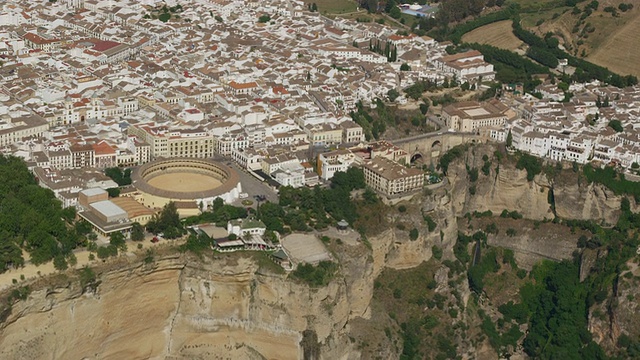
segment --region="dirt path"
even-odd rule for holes
[[[56,273],[57,271],[54,267],[52,261],[38,266],[28,262],[28,254],[25,254],[25,260],[28,263],[22,268],[8,270],[4,273],[0,274],[0,291],[8,288],[12,286],[15,279],[19,285],[23,280],[21,280],[21,275],[24,275],[24,281],[33,280],[38,277],[42,277]],[[149,241],[153,236],[149,236],[142,243],[144,248],[140,250],[136,249],[139,243],[130,240],[126,241],[128,252],[118,256],[124,256],[131,253],[138,252],[142,255],[147,249],[170,244],[178,245],[182,243],[183,239],[172,240],[170,241],[164,240],[158,243],[154,244]],[[97,257],[94,252],[95,260],[89,260],[90,251],[84,250],[80,250],[73,253],[77,259],[77,264],[72,268],[79,269],[87,265],[100,263],[103,261]]]
[[[13,285],[14,278],[19,284],[21,281],[21,275],[23,275],[26,280],[32,280],[38,277],[52,274],[57,271],[54,267],[52,261],[38,266],[28,262],[23,268],[13,269],[1,274],[0,275],[0,291],[5,289]],[[74,253],[77,259],[77,263],[75,268],[80,268],[91,263],[89,259],[89,251],[84,250]]]

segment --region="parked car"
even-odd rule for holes
[[[154,236],[151,240],[152,243],[156,243],[159,242],[159,238]]]

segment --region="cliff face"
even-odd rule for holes
[[[486,145],[476,147],[464,154],[464,159],[455,162],[449,166],[448,177],[452,184],[452,192],[454,200],[454,207],[457,216],[462,216],[468,212],[491,210],[495,215],[499,215],[504,209],[519,211],[526,218],[541,220],[545,218],[553,219],[553,212],[547,200],[548,192],[551,187],[545,176],[537,176],[531,183],[527,179],[526,170],[519,170],[503,161],[499,163],[493,156],[494,147]],[[471,181],[466,168],[478,168],[479,176],[476,182]],[[488,176],[480,170],[484,164],[483,155],[491,159]],[[469,190],[475,187],[475,194]]]
[[[151,266],[134,264],[120,270],[103,273],[96,293],[83,294],[77,284],[32,292],[27,301],[17,302],[0,335],[0,358],[23,359],[86,359],[109,358],[134,359],[162,358],[181,359],[300,359],[303,352],[319,353],[320,345],[311,343],[301,347],[304,331],[309,329],[321,340],[331,339],[322,346],[323,358],[348,359],[358,354],[345,339],[344,327],[352,313],[365,312],[352,306],[357,303],[344,281],[335,281],[323,288],[311,289],[278,275],[261,273],[253,260],[240,258],[235,262],[222,259],[191,261],[181,257],[170,257],[159,260]]]
[[[146,265],[133,258],[117,270],[104,270],[98,277],[100,284],[95,292],[83,292],[77,281],[67,281],[61,286],[34,291],[27,300],[16,303],[10,316],[1,326],[0,341],[0,357],[13,359],[106,358],[144,359],[153,358],[188,359],[359,359],[362,355],[349,338],[352,319],[370,319],[374,280],[385,267],[410,268],[430,259],[433,245],[437,245],[447,252],[455,243],[457,227],[449,195],[442,189],[426,199],[431,215],[438,224],[438,230],[431,232],[419,225],[420,235],[414,242],[408,238],[408,232],[391,229],[369,238],[370,248],[361,243],[353,246],[344,244],[333,251],[340,264],[340,275],[327,286],[315,289],[259,267],[252,258],[238,254],[215,255],[211,258],[195,259],[184,256],[166,256]],[[415,224],[423,224],[422,216],[418,210],[414,216]],[[390,348],[388,358],[398,357]],[[413,206],[419,207],[423,205],[418,201]]]
[[[551,180],[543,173],[536,175],[532,181],[527,181],[527,172],[516,168],[514,163],[504,160],[499,162],[494,157],[495,146],[484,145],[475,147],[466,153],[462,159],[449,165],[448,177],[452,185],[453,206],[457,217],[469,212],[490,210],[497,216],[505,209],[518,211],[526,218],[537,220],[554,219],[554,214],[550,201],[549,192],[552,191],[555,202],[555,211],[558,216],[565,219],[594,220],[602,219],[606,222],[612,224],[616,222],[619,215],[620,203],[622,198],[600,184],[588,183],[581,173],[567,169],[559,170]],[[483,158],[484,154],[491,160],[489,175],[484,175],[480,170],[484,164]],[[476,168],[480,172],[477,182],[471,182],[466,168]],[[472,194],[471,188],[476,191]]]
[[[533,181],[527,181],[526,173],[505,160],[499,163],[493,157],[494,147],[480,145],[449,166],[448,184],[411,202],[404,214],[392,209],[387,222],[411,224],[403,230],[393,226],[368,240],[370,244],[342,245],[332,250],[340,265],[340,275],[325,287],[314,289],[260,267],[255,259],[239,254],[227,254],[195,259],[184,256],[166,256],[146,265],[134,258],[117,270],[103,270],[97,276],[101,282],[95,292],[83,292],[76,281],[67,281],[64,285],[36,290],[24,301],[16,302],[8,319],[0,325],[0,358],[21,359],[87,359],[110,358],[137,359],[359,359],[364,355],[352,339],[352,328],[367,326],[366,321],[371,318],[374,281],[385,267],[400,269],[412,268],[431,258],[434,245],[443,250],[443,259],[452,259],[458,230],[458,218],[469,212],[491,210],[496,216],[505,209],[517,211],[530,219],[554,218],[549,195],[551,190],[555,198],[555,210],[559,217],[578,219],[603,219],[610,224],[616,222],[621,199],[598,184],[589,184],[576,173],[565,169],[550,182],[544,174],[537,175]],[[557,247],[563,240],[554,233],[544,238],[528,236],[526,228],[518,228],[518,239],[502,235],[489,238],[491,244],[513,248],[518,259],[566,258],[573,252],[575,243]],[[492,161],[488,176],[480,172],[478,181],[470,182],[466,167],[482,169],[484,154]],[[446,293],[451,283],[445,266],[436,272],[437,292]],[[386,359],[397,359],[396,343],[377,355]],[[456,291],[466,304],[470,292],[465,281]],[[437,224],[436,230],[428,232],[422,214],[432,217]],[[414,226],[419,230],[418,240],[410,241],[407,230]],[[631,302],[625,305],[620,295],[622,308],[636,311]],[[592,322],[594,333],[607,322]],[[524,262],[527,269],[534,263]]]
[[[599,184],[592,183],[588,184],[584,181],[577,181],[577,176],[572,179],[570,178],[565,180],[570,180],[569,184],[558,184],[558,189],[554,191],[556,202],[556,211],[558,216],[567,219],[593,219],[595,220],[602,219],[607,223],[612,224],[616,223],[620,214],[620,205],[622,197],[614,194],[611,190]]]

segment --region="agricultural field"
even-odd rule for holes
[[[491,45],[500,48],[510,50],[514,50],[523,45],[523,42],[514,35],[512,31],[512,22],[509,20],[505,20],[486,25],[473,30],[465,34],[462,38],[463,42],[473,42]]]
[[[508,3],[515,3],[519,4],[521,9],[524,11],[539,11],[555,7],[563,1],[555,0],[509,0]]]
[[[305,0],[305,5],[316,4],[319,12],[324,15],[337,15],[355,12],[358,10],[358,5],[355,1],[351,0]]]
[[[640,9],[634,9],[633,18],[629,19],[624,26],[617,31],[606,36],[606,40],[591,53],[587,58],[590,61],[599,65],[604,66],[615,72],[622,74],[628,74],[640,76],[640,66],[638,66],[638,59],[640,59],[640,47],[638,43],[638,37],[640,33]]]
[[[626,12],[618,11],[615,17],[610,13],[604,11],[605,6],[611,6],[617,9],[621,2],[629,3],[629,0],[602,0],[597,10],[581,20],[587,2],[579,3],[577,8],[581,11],[574,13],[572,8],[565,7],[545,8],[541,11],[537,12],[522,14],[522,26],[542,36],[550,31],[558,37],[569,53],[581,57],[596,64],[606,67],[615,72],[623,75],[630,74],[640,76],[640,70],[634,65],[640,55],[640,49],[637,45],[637,35],[640,31],[640,9],[636,8]]]

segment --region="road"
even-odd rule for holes
[[[257,195],[265,196],[267,201],[278,203],[278,194],[267,184],[261,181],[239,166],[232,160],[228,158],[224,158],[222,161],[237,172],[240,178],[243,192],[249,195],[248,199],[255,203]],[[241,199],[240,201],[233,205],[237,205],[241,204]]]

